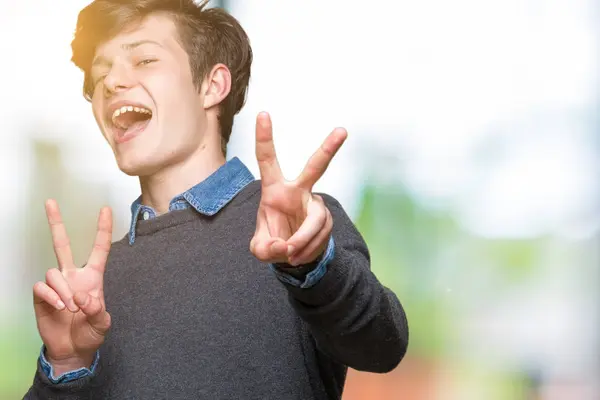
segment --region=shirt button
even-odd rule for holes
[[[148,220],[150,217],[150,215],[148,211],[144,211],[143,215],[143,219],[146,220]]]

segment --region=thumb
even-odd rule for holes
[[[100,335],[104,336],[109,329],[111,324],[111,320],[110,315],[106,311],[104,306],[98,297],[96,297],[84,292],[77,292],[74,296],[74,301],[83,313],[87,316],[88,322],[93,329]]]

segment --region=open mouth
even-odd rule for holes
[[[128,140],[144,130],[152,119],[153,114],[151,110],[142,106],[125,105],[113,110],[111,117],[111,122],[116,135],[117,142],[123,142]]]

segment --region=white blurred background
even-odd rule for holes
[[[338,197],[370,244],[375,272],[405,302],[411,327],[411,347],[404,363],[388,376],[350,373],[345,399],[574,399],[599,399],[599,227],[599,63],[600,3],[596,0],[420,0],[345,1],[233,0],[224,4],[246,29],[253,46],[255,60],[247,105],[236,120],[228,156],[238,156],[259,176],[254,154],[254,120],[260,110],[272,113],[278,155],[286,175],[293,179],[329,132],[338,125],[348,129],[350,137],[316,188]],[[114,207],[118,237],[125,234],[129,219],[129,205],[140,194],[137,181],[121,173],[95,125],[89,104],[82,97],[82,75],[70,61],[70,45],[78,12],[90,1],[29,0],[0,4],[1,102],[0,182],[4,190],[0,205],[5,211],[0,230],[0,398],[21,398],[33,378],[39,343],[31,306],[31,286],[53,263],[51,244],[44,218],[43,201],[49,197],[59,198],[78,255],[83,259],[91,245],[97,211],[104,203]]]

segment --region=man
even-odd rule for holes
[[[404,312],[396,297],[371,274],[367,246],[337,201],[329,196],[313,194],[312,188],[346,138],[344,129],[335,129],[308,162],[302,174],[294,181],[284,180],[276,158],[269,115],[260,113],[256,127],[256,153],[262,180],[256,181],[238,158],[225,162],[225,151],[235,116],[243,105],[250,75],[252,53],[248,38],[235,19],[222,10],[194,4],[192,0],[96,0],[80,12],[73,44],[73,62],[84,71],[84,95],[90,100],[96,121],[123,172],[139,177],[142,195],[132,206],[131,228],[127,236],[111,245],[112,216],[107,207],[100,212],[97,237],[90,257],[83,269],[74,266],[67,234],[55,201],[45,204],[59,267],[47,272],[45,281],[34,285],[34,308],[43,344],[33,385],[25,397],[31,399],[340,399],[347,368],[384,373],[395,368],[407,351],[408,331]]]

